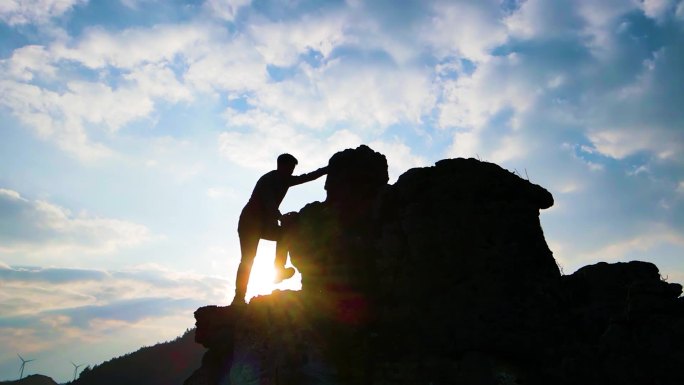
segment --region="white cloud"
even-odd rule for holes
[[[515,12],[506,17],[504,21],[510,33],[514,36],[528,39],[546,35],[547,36],[556,35],[569,32],[577,27],[573,24],[577,22],[576,15],[571,11],[575,8],[562,2],[548,2],[541,0],[530,0],[522,2],[520,8]]]
[[[41,219],[36,225],[55,231],[58,235],[76,236],[86,240],[88,244],[92,244],[95,248],[88,247],[91,251],[100,252],[111,252],[123,247],[134,246],[150,239],[149,231],[145,226],[121,220],[94,217],[84,213],[73,215],[70,210],[38,199],[34,204],[35,213]]]
[[[239,165],[249,168],[264,171],[274,168],[276,155],[287,152],[296,156],[300,161],[298,168],[303,171],[310,171],[327,163],[331,155],[348,148],[355,148],[364,143],[361,137],[349,130],[338,130],[326,136],[307,134],[284,125],[273,125],[254,123],[259,127],[256,131],[248,133],[232,132],[221,133],[219,140],[222,155]],[[428,162],[424,157],[413,154],[410,147],[399,139],[387,141],[376,139],[366,143],[370,148],[387,156],[390,180],[394,180],[405,171],[413,167],[425,166]]]
[[[12,200],[15,200],[28,201],[22,197],[19,193],[13,190],[6,189],[2,188],[0,188],[0,196],[3,196]]]
[[[144,147],[139,149],[142,153],[144,158],[135,163],[143,165],[147,168],[154,169],[155,174],[159,172],[164,175],[163,179],[171,181],[177,184],[187,184],[197,180],[193,179],[210,168],[206,160],[202,155],[206,153],[205,143],[199,143],[191,140],[175,138],[171,136],[159,136],[151,139],[145,143]]]
[[[526,144],[521,137],[512,134],[502,137],[498,146],[498,147],[492,150],[489,155],[492,162],[501,164],[515,159],[519,159],[525,156],[528,150]]]
[[[475,158],[490,162],[501,164],[514,160],[523,158],[529,150],[523,138],[514,133],[498,137],[494,140],[487,140],[484,133],[475,131],[467,131],[465,132],[458,132],[453,135],[453,140],[451,145],[447,152],[447,156],[454,157]]]
[[[153,5],[159,0],[119,0],[123,5],[133,10],[139,11],[140,9],[140,5],[146,3],[152,3]]]
[[[680,193],[684,194],[684,180],[681,180],[677,185],[676,191],[679,193]]]
[[[114,89],[104,84],[98,83],[74,81],[67,83],[68,92],[59,95],[59,105],[54,107],[59,108],[63,114],[67,116],[67,120],[71,119],[94,124],[103,124],[112,131],[115,131],[127,123],[138,118],[146,116],[153,110],[154,103],[149,93],[156,90],[144,90],[128,87],[122,87]]]
[[[528,41],[558,39],[567,41],[571,39],[575,40],[586,46],[595,57],[601,60],[608,60],[619,48],[619,43],[616,37],[616,21],[638,8],[638,2],[633,0],[605,0],[601,1],[587,0],[563,1],[550,2],[541,0],[528,0],[520,3],[520,8],[504,19],[511,37]]]
[[[635,255],[648,255],[649,251],[663,245],[672,245],[679,248],[684,247],[684,237],[677,232],[661,224],[653,224],[650,230],[621,240],[581,254],[577,258],[583,261],[598,260],[613,261],[631,259]]]
[[[653,130],[646,127],[639,129],[635,128],[627,129],[623,128],[608,130],[598,130],[588,133],[588,136],[597,151],[604,155],[612,157],[616,159],[623,159],[628,156],[641,151],[654,151],[660,158],[668,158],[672,156],[676,153],[678,147],[677,143],[663,143],[659,135],[659,130]]]
[[[206,193],[209,198],[214,199],[230,199],[230,200],[238,198],[238,193],[234,188],[230,187],[209,187]]]
[[[388,164],[389,183],[394,183],[399,176],[411,168],[418,167],[424,167],[428,165],[427,160],[421,156],[414,155],[410,147],[403,142],[399,138],[395,138],[391,141],[374,140],[367,145],[374,150],[386,156]]]
[[[7,107],[23,124],[34,129],[40,138],[54,140],[60,148],[84,160],[99,159],[112,153],[103,143],[93,143],[88,132],[103,127],[112,132],[137,119],[149,116],[154,109],[156,100],[167,100],[172,102],[189,101],[193,98],[192,92],[178,80],[168,63],[151,63],[146,59],[170,60],[175,53],[174,48],[167,52],[162,49],[158,52],[140,47],[131,49],[119,40],[127,36],[124,32],[120,37],[113,36],[110,40],[118,41],[119,48],[112,53],[98,43],[94,45],[106,52],[99,57],[86,49],[71,51],[70,55],[60,56],[60,47],[28,46],[15,50],[11,58],[1,64],[8,69],[9,77],[4,80],[0,79],[0,105]],[[70,78],[63,79],[61,84],[52,88],[26,83],[33,80],[35,75],[55,78],[58,74],[56,68],[66,59],[81,58],[84,65],[95,65],[94,62],[119,64],[117,56],[144,50],[149,55],[147,59],[140,57],[128,64],[141,64],[122,74],[117,86],[113,87],[103,82],[84,81]],[[155,48],[163,47],[167,38],[157,38]],[[144,40],[143,33],[138,31],[136,36]]]
[[[12,267],[0,268],[0,273],[3,283],[0,294],[5,300],[0,308],[4,317],[37,316],[52,314],[65,318],[68,324],[76,322],[87,323],[92,319],[99,318],[104,319],[111,318],[134,322],[151,315],[156,309],[135,308],[135,312],[123,314],[112,314],[107,308],[134,306],[137,302],[158,299],[203,301],[220,303],[228,300],[229,285],[227,281],[218,277],[174,271],[159,266],[148,265],[122,270],[101,270],[66,268]],[[167,314],[155,314],[162,317]]]
[[[661,19],[665,13],[671,10],[674,6],[674,0],[641,0],[639,3],[644,13],[649,17],[655,19]]]
[[[465,132],[459,132],[455,133],[451,146],[447,153],[449,156],[456,157],[472,158],[478,157],[481,150],[479,136],[474,132],[469,131]]]
[[[88,30],[84,35],[75,42],[58,41],[50,46],[50,51],[56,60],[69,60],[79,63],[88,68],[99,69],[109,66],[121,69],[130,69],[149,63],[172,63],[177,55],[190,52],[202,47],[210,38],[212,33],[208,26],[192,24],[188,25],[159,25],[148,28],[133,28],[113,33],[97,28]]]
[[[513,109],[514,114],[524,113],[533,105],[536,99],[543,90],[537,82],[536,76],[528,73],[518,54],[512,54],[502,57],[493,57],[488,61],[479,65],[475,71],[469,76],[465,75],[459,77],[455,80],[446,80],[443,85],[443,100],[438,106],[438,122],[440,127],[460,127],[478,130],[485,126],[494,115],[505,109]]]
[[[421,71],[404,68],[384,68],[380,66],[356,65],[352,62],[338,60],[320,68],[304,67],[303,76],[273,84],[254,95],[254,105],[282,119],[290,124],[318,129],[341,124],[355,127],[360,131],[368,130],[380,132],[391,125],[399,123],[420,124],[424,115],[428,113],[433,105],[435,97],[429,75]]]
[[[17,50],[7,64],[14,78],[0,83],[4,95],[0,100],[21,122],[35,130],[41,138],[55,141],[60,148],[84,160],[98,159],[112,154],[106,143],[92,142],[93,132],[103,128],[112,133],[132,122],[149,116],[155,111],[157,100],[165,100],[174,103],[194,100],[196,91],[225,91],[230,98],[248,97],[248,103],[286,124],[321,129],[342,124],[380,132],[390,125],[403,122],[419,124],[432,107],[435,97],[429,71],[413,68],[380,67],[344,58],[326,62],[318,68],[299,63],[296,77],[280,82],[270,82],[266,69],[268,64],[290,65],[300,59],[298,55],[313,49],[323,54],[323,60],[345,40],[345,17],[341,14],[331,14],[322,19],[305,17],[297,23],[254,22],[248,32],[231,37],[209,26],[189,25],[174,26],[160,25],[149,28],[134,28],[112,33],[97,28],[88,30],[75,41],[61,39],[46,47],[36,46]],[[97,82],[66,78],[62,86],[47,88],[31,84],[36,75],[57,77],[56,68],[66,62],[72,62],[97,71],[101,79]]]
[[[46,23],[51,19],[62,15],[70,10],[75,6],[84,4],[89,0],[3,0],[0,4],[0,20],[12,26],[34,23],[39,24]]]
[[[0,249],[0,255],[22,255],[27,262],[36,258],[74,257],[74,254],[83,255],[104,254],[139,245],[152,239],[149,229],[142,225],[123,220],[99,217],[83,212],[76,215],[67,209],[44,200],[32,201],[24,198],[17,192],[4,189],[0,194],[0,198],[8,198],[2,207],[5,211],[0,226],[6,229]]]
[[[187,87],[179,82],[174,72],[166,66],[159,64],[148,64],[137,68],[130,73],[123,76],[124,79],[134,82],[137,90],[142,93],[143,91],[149,98],[160,98],[171,102],[190,101],[193,99],[192,91]],[[121,110],[116,112],[121,114]]]
[[[60,148],[85,160],[97,159],[110,154],[110,150],[101,144],[92,142],[88,137],[85,124],[100,124],[114,131],[130,121],[146,116],[152,109],[153,103],[147,96],[135,89],[125,88],[114,90],[105,85],[96,83],[76,82],[67,83],[67,91],[59,93],[32,85],[13,81],[0,81],[0,105],[8,107],[17,118],[27,126],[32,128],[41,138],[54,140]]]
[[[320,51],[324,58],[328,57],[332,50],[343,43],[346,38],[344,31],[345,24],[349,21],[341,14],[326,14],[321,17],[320,15],[315,17],[307,16],[292,22],[258,23],[250,25],[248,31],[251,41],[255,44],[255,48],[269,64],[281,66],[289,66],[297,63],[298,56],[310,50]]]
[[[243,7],[248,6],[251,2],[251,0],[208,0],[204,3],[204,7],[213,15],[224,20],[233,21],[239,10]]]
[[[585,188],[584,183],[580,181],[569,179],[571,180],[566,180],[559,184],[558,184],[556,188],[552,188],[553,191],[563,194],[570,194],[578,192]],[[555,203],[554,206],[555,208]]]
[[[361,138],[349,130],[339,130],[326,137],[313,136],[283,124],[266,125],[255,121],[255,130],[249,133],[227,132],[222,133],[219,138],[219,143],[221,154],[233,162],[244,167],[266,171],[274,168],[275,158],[279,154],[287,152],[296,156],[300,161],[298,168],[304,170],[312,170],[326,164],[331,156],[335,153],[346,148],[355,147],[362,143]],[[268,119],[267,116],[252,116],[256,119]]]
[[[33,79],[35,74],[42,76],[54,77],[58,69],[51,63],[51,58],[49,53],[44,46],[34,45],[28,45],[17,49],[13,52],[11,58],[0,61],[1,65],[6,68],[8,75],[19,80],[25,81],[29,81]]]
[[[482,2],[456,1],[458,2],[435,2],[432,7],[430,17],[425,19],[420,38],[433,46],[439,57],[455,56],[479,62],[489,57],[489,51],[506,40],[506,29],[501,20],[502,15],[497,2],[486,1]]]
[[[0,267],[0,311],[2,322],[0,329],[0,344],[5,348],[0,355],[2,361],[15,360],[4,352],[18,352],[45,357],[36,361],[35,370],[57,378],[70,378],[73,368],[61,373],[61,361],[65,356],[93,365],[140,348],[177,337],[193,326],[192,312],[198,307],[209,303],[227,305],[229,282],[219,277],[173,271],[149,265],[123,270],[100,270],[65,268],[17,267]],[[54,363],[50,357],[57,357]]]
[[[244,92],[249,92],[262,87],[268,82],[268,75],[266,71],[267,62],[254,48],[253,43],[244,37],[236,37],[222,43],[212,42],[193,51],[188,68],[184,75],[184,79],[187,84],[202,91],[227,91],[233,95],[239,95]]]

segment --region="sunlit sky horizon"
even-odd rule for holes
[[[275,167],[275,156],[286,151],[300,159],[296,174],[322,167],[335,152],[364,143],[387,156],[391,182],[411,167],[429,166],[446,157],[473,157],[499,164],[550,190],[556,205],[540,214],[547,242],[566,275],[592,263],[637,260],[654,262],[668,281],[684,283],[684,0],[488,0],[480,1],[166,0],[4,0],[0,4],[0,380],[18,379],[20,363],[17,353],[37,360],[26,365],[25,375],[39,372],[64,383],[74,375],[70,361],[92,365],[177,336],[193,326],[192,311],[201,305],[230,303],[239,256],[237,217],[259,176]],[[291,189],[280,211],[298,210],[307,203],[326,198],[322,179]],[[269,266],[273,243],[261,243],[258,265]],[[280,287],[297,288],[297,277]]]

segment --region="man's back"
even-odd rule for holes
[[[277,219],[279,216],[279,207],[283,200],[290,186],[289,179],[291,176],[285,175],[277,170],[273,170],[260,177],[255,186],[248,202],[244,209],[252,214],[264,219]]]

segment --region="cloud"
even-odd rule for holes
[[[139,322],[146,318],[162,317],[174,314],[179,310],[190,311],[208,301],[221,303],[227,300],[228,284],[226,280],[216,277],[175,272],[167,269],[149,266],[124,270],[104,270],[73,268],[54,268],[5,266],[0,269],[0,277],[4,282],[0,295],[3,300],[0,327],[38,326],[46,318],[63,320],[62,324],[66,326],[86,327],[96,319],[120,321],[131,323]]]
[[[683,20],[684,20],[684,2],[680,1],[676,8],[675,15],[678,19]]]
[[[229,125],[243,125],[247,121],[239,119],[242,113],[247,120],[258,114],[268,115],[273,121],[298,127],[320,130],[338,126],[354,127],[354,131],[380,133],[393,124],[405,123],[410,124],[420,124],[423,118],[430,110],[435,97],[428,73],[417,70],[361,64],[355,65],[353,60],[338,59],[316,69],[303,64],[301,71],[292,79],[270,84],[253,92],[248,100],[252,108],[245,111],[229,111]]]
[[[675,105],[681,103],[681,94],[675,90],[682,84],[679,70],[684,62],[681,46],[682,30],[674,29],[667,39],[656,40],[654,33],[647,30],[647,23],[634,14],[635,4],[615,0],[610,7],[580,1],[576,8],[569,3],[552,3],[529,0],[507,17],[507,22],[525,24],[524,33],[511,26],[509,40],[476,66],[472,73],[460,71],[455,79],[445,80],[442,89],[443,95],[438,107],[438,122],[441,127],[458,129],[451,153],[478,153],[489,159],[501,162],[520,157],[531,148],[532,121],[546,119],[549,127],[573,127],[592,147],[597,154],[621,160],[642,153],[652,154],[655,158],[677,162],[675,155],[684,144],[684,137],[677,127],[683,116]],[[645,36],[641,41],[635,41],[635,36]]]
[[[0,80],[0,103],[41,138],[53,141],[62,149],[87,162],[112,155],[112,151],[105,141],[94,141],[92,137],[102,137],[99,131],[106,130],[110,135],[133,122],[152,116],[160,102],[192,102],[199,92],[227,93],[229,100],[245,99],[248,105],[291,125],[319,129],[342,124],[380,133],[395,123],[420,123],[431,110],[435,97],[429,72],[414,63],[402,68],[389,63],[365,62],[366,48],[346,28],[350,15],[342,12],[327,12],[323,18],[305,16],[294,21],[276,22],[255,18],[242,33],[234,34],[216,26],[196,23],[131,28],[118,32],[110,32],[100,28],[85,29],[81,36],[70,38],[59,37],[49,45],[24,47],[15,50],[10,58],[3,61],[7,76]],[[279,67],[293,71],[293,77],[281,81],[273,78],[267,69]],[[72,71],[63,79],[59,70],[67,63],[82,71]],[[306,63],[306,55],[320,56],[317,63]],[[91,71],[99,78],[74,75]],[[349,42],[347,51],[335,51]],[[207,7],[217,7],[218,3],[208,3]],[[234,110],[234,116],[243,111]]]
[[[206,192],[207,197],[218,200],[226,200],[224,199],[233,200],[238,197],[238,194],[234,187],[209,187]]]
[[[343,44],[348,38],[345,33],[345,27],[348,21],[343,13],[327,13],[322,16],[306,15],[296,20],[285,22],[252,23],[248,28],[250,39],[255,45],[255,50],[262,55],[267,63],[278,66],[288,66],[298,63],[300,55],[310,51],[315,51],[321,54],[324,60],[329,57],[333,49]]]
[[[509,37],[470,69],[454,61],[450,70],[455,74],[444,77],[436,116],[438,123],[453,139],[446,153],[451,156],[471,156],[498,163],[509,169],[528,170],[531,179],[549,189],[555,195],[557,204],[541,216],[547,240],[554,245],[554,255],[571,268],[577,268],[589,261],[639,259],[656,262],[659,266],[683,247],[680,239],[674,235],[682,232],[682,198],[676,191],[682,174],[684,139],[681,128],[681,92],[682,44],[682,30],[663,14],[657,22],[648,19],[633,2],[615,1],[607,4],[592,2],[541,2],[529,0],[508,16]],[[681,265],[669,262],[661,268],[670,276],[681,276]]]
[[[60,16],[69,11],[76,6],[87,3],[87,0],[4,0],[0,6],[0,20],[11,26],[15,26],[27,24],[42,24],[47,22],[51,19]]]
[[[599,129],[588,133],[588,137],[594,146],[597,152],[616,159],[623,159],[631,155],[644,151],[653,153],[660,158],[672,158],[684,144],[684,139],[674,133],[668,133],[668,129],[659,127],[623,127]]]
[[[52,357],[65,357],[92,365],[155,343],[177,337],[193,326],[192,312],[198,307],[209,303],[222,304],[228,301],[228,282],[222,278],[178,272],[149,265],[123,270],[105,270],[74,268],[57,268],[26,266],[22,267],[0,264],[0,280],[4,283],[0,288],[0,344],[4,347],[0,356],[3,372],[8,368],[6,362],[16,360],[15,351],[37,359],[33,370],[55,376],[57,362],[51,361]],[[70,371],[64,373],[65,378],[71,375]]]
[[[240,8],[247,6],[251,3],[251,0],[207,0],[203,5],[207,10],[208,12],[217,17],[229,21],[233,21],[235,18]]]
[[[453,56],[478,62],[488,60],[491,50],[504,42],[507,38],[506,27],[502,21],[504,14],[498,2],[490,1],[477,2],[461,1],[436,1],[431,4],[430,16],[424,19],[424,24],[421,29],[420,38],[432,46],[438,57],[446,57]]]
[[[684,133],[677,127],[684,117],[684,112],[678,107],[684,99],[678,89],[684,82],[680,69],[684,63],[684,50],[676,39],[645,57],[633,81],[626,82],[613,89],[606,90],[605,94],[590,98],[589,102],[594,103],[599,96],[606,101],[601,108],[587,107],[589,120],[596,129],[588,134],[590,139],[600,153],[619,159],[644,151],[651,153],[662,159],[671,159],[675,161],[676,155],[684,145]],[[678,35],[680,41],[684,34],[680,31]]]
[[[6,76],[0,77],[0,105],[5,107],[26,126],[32,128],[40,138],[54,141],[59,147],[83,160],[95,160],[111,155],[112,151],[104,144],[91,141],[92,133],[102,130],[113,132],[132,122],[149,116],[159,101],[184,102],[193,100],[193,93],[179,81],[170,64],[179,47],[190,45],[203,33],[191,28],[168,29],[174,33],[161,28],[145,32],[134,30],[116,35],[107,35],[98,30],[91,32],[84,37],[77,48],[70,48],[60,42],[47,46],[27,46],[15,50],[10,58],[0,62],[0,68],[7,68]],[[63,66],[66,62],[75,62],[83,66],[101,71],[100,76],[108,78],[106,67],[111,65],[124,70],[112,86],[106,81],[84,80],[69,73],[62,79],[57,68]],[[154,36],[153,32],[160,32],[161,36]],[[124,39],[137,39],[138,43]]]
[[[149,229],[142,225],[123,220],[99,217],[83,212],[75,214],[68,209],[44,200],[28,200],[15,191],[3,188],[0,192],[0,228],[2,228],[0,254],[10,255],[22,254],[28,257],[54,258],[67,256],[74,253],[93,254],[111,253],[120,249],[139,245],[152,239]]]
[[[28,81],[33,80],[36,75],[50,78],[54,77],[57,72],[57,67],[51,61],[50,54],[44,46],[36,45],[29,45],[15,49],[10,59],[1,61],[6,65],[7,72],[10,77],[24,81]]]
[[[656,19],[660,19],[669,11],[673,8],[675,4],[675,0],[644,0],[639,3],[645,15],[651,18]]]
[[[95,281],[103,280],[108,277],[107,273],[103,271],[87,269],[53,268],[33,268],[29,267],[17,268],[12,268],[8,265],[0,266],[0,275],[4,281],[37,282],[41,282],[51,284],[60,284],[72,282]]]
[[[415,155],[410,147],[397,137],[389,141],[376,140],[368,143],[368,146],[374,150],[386,156],[388,164],[389,179],[388,183],[394,183],[400,175],[412,168],[429,166],[427,159],[422,156]]]
[[[222,42],[212,42],[200,48],[195,49],[191,56],[187,70],[184,75],[185,83],[200,91],[206,92],[210,91],[227,92],[231,95],[240,96],[244,93],[249,93],[266,85],[268,81],[268,75],[266,69],[267,63],[261,55],[255,50],[252,42],[244,36],[237,36]]]
[[[204,26],[197,24],[188,24],[184,25],[160,25],[144,28],[132,28],[112,33],[99,28],[88,29],[85,34],[74,40],[57,40],[50,45],[50,51],[55,61],[61,60],[72,61],[91,69],[101,69],[109,67],[128,70],[150,63],[173,63],[176,56],[191,52],[197,47],[203,46],[211,36],[211,31],[208,26]]]
[[[559,239],[554,242],[550,242],[550,246],[554,253],[554,257],[561,262],[565,269],[564,274],[570,274],[586,264],[598,261],[623,262],[635,260],[648,261],[657,265],[663,277],[669,277],[669,281],[682,283],[684,276],[679,262],[681,257],[681,250],[684,245],[684,238],[679,230],[666,223],[651,223],[633,231],[629,231],[623,234],[612,234],[605,232],[600,226],[596,226],[591,230],[599,232],[601,236],[607,238],[600,242],[595,242],[589,239],[582,243]]]
[[[459,127],[474,130],[482,129],[493,116],[505,109],[511,109],[516,113],[523,113],[532,105],[539,94],[540,90],[532,84],[525,61],[521,60],[520,54],[513,53],[503,57],[493,57],[486,63],[480,64],[472,74],[461,76],[454,80],[446,80],[443,84],[443,99],[438,108],[438,124],[442,127]]]
[[[684,247],[684,237],[672,229],[668,229],[667,226],[660,224],[654,224],[652,232],[645,232],[619,241],[608,245],[597,250],[593,250],[590,254],[585,254],[580,257],[585,260],[606,260],[623,259],[629,255],[648,255],[650,251],[663,244],[675,245],[679,248]]]
[[[327,164],[328,159],[336,152],[349,147],[355,147],[362,143],[360,137],[347,130],[339,130],[326,137],[322,137],[296,130],[290,126],[275,122],[271,125],[272,118],[265,114],[253,113],[248,116],[240,116],[242,122],[248,118],[255,130],[247,133],[234,131],[221,133],[219,137],[219,143],[221,154],[232,162],[247,168],[265,171],[272,169],[275,163],[275,158],[279,154],[287,152],[296,156],[300,161],[299,167],[306,170],[317,168],[323,164]]]
[[[17,192],[12,190],[1,188],[0,189],[0,197],[1,197],[8,200],[15,201],[22,201],[26,202],[27,200],[21,197],[21,195]]]

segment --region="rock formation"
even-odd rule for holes
[[[539,220],[539,210],[553,206],[550,192],[493,164],[470,159],[446,159],[433,166],[408,170],[392,185],[388,185],[386,157],[364,146],[339,152],[331,158],[326,183],[327,201],[312,203],[301,209],[289,232],[292,239],[291,260],[302,274],[302,291],[280,291],[254,299],[245,307],[208,306],[196,310],[196,341],[208,348],[201,367],[186,381],[185,385],[228,384],[684,384],[684,376],[678,368],[684,365],[684,302],[680,297],[682,286],[662,281],[655,265],[641,262],[590,265],[569,276],[562,276],[546,243]]]

